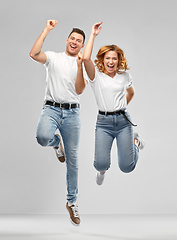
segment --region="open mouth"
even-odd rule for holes
[[[76,48],[76,46],[72,45],[70,45],[70,48],[73,50],[77,49]]]
[[[114,67],[114,65],[108,65],[107,64],[108,68],[113,69]]]

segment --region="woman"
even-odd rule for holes
[[[118,161],[121,171],[127,173],[133,171],[137,163],[139,152],[144,146],[144,142],[136,132],[133,136],[133,125],[135,126],[131,121],[129,114],[126,109],[134,95],[134,90],[130,74],[126,72],[129,68],[123,51],[115,45],[110,45],[101,47],[96,57],[97,57],[95,61],[96,69],[91,59],[93,45],[95,38],[100,32],[102,27],[101,26],[102,22],[93,25],[90,37],[85,49],[83,57],[85,67],[95,96],[99,111],[97,119],[95,134],[95,155],[94,166],[98,172],[97,173],[96,181],[98,185],[102,184],[107,170],[109,169],[111,163],[110,158],[110,154],[113,141],[116,137],[118,152]]]

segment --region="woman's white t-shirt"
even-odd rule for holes
[[[47,61],[44,65],[46,68],[46,84],[45,101],[47,100],[56,102],[61,103],[79,103],[80,97],[76,92],[75,89],[75,79],[76,81],[78,67],[77,62],[77,57],[74,57],[68,56],[65,52],[59,53],[54,52],[50,51],[45,52],[45,53],[47,57]],[[84,72],[84,78],[86,78],[85,71]]]
[[[104,73],[99,72],[96,68],[95,72],[95,76],[94,81],[90,80],[91,86],[95,96],[98,107],[99,110],[104,111],[110,112],[119,110],[124,109],[126,109],[127,105],[126,94],[126,89],[128,89],[132,84],[132,79],[130,74],[126,72],[125,72],[121,74],[116,74],[113,79],[106,74]]]

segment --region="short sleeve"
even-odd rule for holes
[[[45,52],[45,53],[47,57],[47,59],[45,63],[44,64],[45,67],[49,67],[48,66],[54,54],[54,52],[48,51]]]
[[[127,74],[127,80],[126,89],[130,88],[132,85],[132,78],[130,74],[129,73],[125,73]]]

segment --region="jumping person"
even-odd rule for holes
[[[44,147],[48,146],[53,147],[59,161],[66,163],[67,200],[66,207],[70,215],[71,222],[78,226],[80,223],[80,217],[78,211],[78,207],[76,203],[78,191],[78,149],[80,133],[80,115],[79,104],[80,94],[84,91],[87,81],[84,76],[82,65],[82,55],[80,51],[84,46],[85,36],[84,32],[77,28],[73,28],[66,41],[66,48],[65,52],[59,53],[53,52],[51,51],[41,52],[42,45],[47,35],[57,24],[57,20],[48,20],[46,25],[42,33],[36,41],[31,50],[30,55],[31,58],[40,63],[44,64],[47,72],[45,97],[42,112],[38,124],[36,137],[39,144]],[[60,134],[56,134],[57,129],[59,130]]]
[[[97,170],[96,181],[98,185],[102,184],[107,170],[109,169],[111,163],[110,154],[113,141],[116,137],[118,152],[118,161],[121,171],[128,173],[134,170],[135,166],[136,166],[139,154],[139,149],[144,148],[144,142],[137,133],[133,133],[133,128],[129,113],[127,111],[127,107],[134,95],[134,89],[132,83],[132,79],[130,75],[126,70],[128,70],[128,65],[123,51],[115,45],[110,45],[101,47],[97,54],[95,62],[96,70],[91,58],[92,51],[95,38],[100,32],[102,27],[101,28],[102,21],[93,25],[90,37],[84,51],[83,59],[86,71],[90,81],[92,89],[96,99],[97,105],[99,110],[97,118],[95,134],[95,153],[94,166]]]

